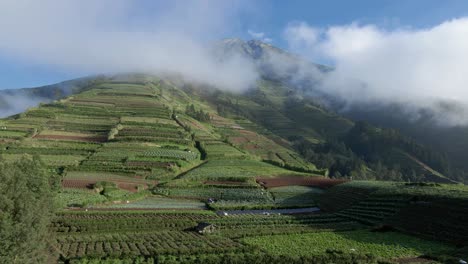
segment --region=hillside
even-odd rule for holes
[[[183,81],[174,77],[159,77],[141,74],[127,74],[92,79],[68,96],[33,108],[0,121],[1,152],[0,165],[9,164],[25,169],[23,162],[37,166],[41,162],[51,176],[48,181],[57,193],[53,195],[56,212],[49,227],[54,236],[47,241],[53,263],[87,263],[88,259],[102,263],[113,263],[121,260],[130,263],[221,263],[234,259],[241,263],[256,261],[275,263],[348,263],[352,261],[359,263],[405,263],[407,258],[426,263],[429,259],[442,263],[466,256],[466,244],[459,239],[466,231],[462,223],[465,207],[458,207],[459,213],[444,219],[431,213],[433,207],[439,210],[448,204],[464,204],[467,190],[461,185],[409,184],[371,181],[346,183],[351,178],[383,179],[389,175],[400,181],[403,174],[417,170],[427,181],[452,182],[417,157],[431,152],[396,132],[349,120],[325,109],[313,101],[298,95],[285,83],[266,79],[259,81],[258,86],[243,93],[232,93]],[[416,226],[417,217],[429,217],[438,223],[438,229],[428,225]],[[371,231],[380,225],[391,226],[393,231],[378,233]],[[455,230],[462,232],[442,240],[436,237]],[[389,170],[384,165],[399,163],[399,169]],[[338,171],[349,168],[353,171],[340,177]],[[291,249],[289,241],[294,241],[299,245]],[[318,206],[325,212],[317,214]],[[329,179],[328,174],[340,179]],[[307,250],[313,244],[315,251]],[[349,244],[356,250],[349,251]]]
[[[217,195],[203,189],[208,184],[217,185],[222,192],[224,184],[236,185],[246,191],[234,194],[233,200],[254,200],[272,202],[269,197],[263,197],[261,191],[255,188],[255,176],[324,174],[325,170],[320,170],[300,157],[291,147],[291,143],[246,119],[221,117],[209,103],[184,92],[169,81],[149,76],[134,76],[123,82],[120,77],[97,80],[83,91],[55,102],[32,108],[22,114],[1,121],[2,158],[8,161],[20,159],[23,154],[39,155],[48,167],[61,175],[65,205],[83,204],[93,199],[124,197],[133,195],[158,185],[161,192],[177,196],[208,199]],[[101,183],[105,195],[88,195],[85,188],[91,188]],[[67,198],[75,199],[75,188],[85,190],[82,201],[65,202]],[[218,169],[231,172],[217,176]],[[184,192],[181,187],[191,187]],[[224,195],[223,199],[232,199]]]
[[[2,137],[8,151],[4,150],[7,158],[12,160],[16,153],[24,153],[27,146],[39,144],[45,153],[49,147],[41,142],[48,139],[60,139],[74,142],[87,143],[79,153],[86,155],[71,155],[68,162],[55,162],[53,156],[49,157],[51,163],[64,170],[69,166],[87,167],[95,157],[88,155],[108,146],[122,147],[123,143],[169,144],[167,148],[190,149],[199,152],[198,162],[204,156],[213,157],[208,153],[204,153],[207,144],[218,144],[219,152],[225,151],[221,146],[240,152],[236,156],[262,161],[293,170],[337,177],[372,178],[396,180],[421,180],[449,182],[439,171],[444,171],[443,157],[394,132],[373,135],[372,149],[379,144],[379,154],[360,149],[364,142],[358,143],[360,135],[352,134],[354,122],[328,110],[312,99],[304,96],[287,82],[268,79],[260,80],[257,86],[243,93],[232,93],[185,82],[175,77],[158,78],[148,75],[117,75],[119,76],[81,79],[51,86],[21,91],[26,94],[46,93],[47,89],[66,91],[62,93],[48,93],[49,98],[64,98],[2,121]],[[165,158],[158,166],[163,168],[166,161],[174,168],[161,170],[162,175],[169,177],[174,176],[194,166],[197,162],[182,162]],[[128,155],[120,157],[120,173],[131,162],[143,162],[144,158]],[[131,172],[145,176],[152,174],[142,172],[146,170],[134,168]],[[72,146],[66,144],[58,147],[63,150]],[[371,135],[372,129],[363,132]],[[73,92],[71,97],[62,97]],[[167,136],[177,133],[177,137]],[[182,144],[175,147],[170,144]],[[381,155],[387,152],[392,154]]]

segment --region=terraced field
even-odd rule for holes
[[[58,210],[50,227],[54,233],[49,242],[59,263],[186,263],[397,263],[411,259],[430,259],[437,263],[445,263],[465,257],[468,215],[466,186],[426,185],[329,179],[327,172],[304,160],[292,148],[292,141],[299,136],[317,144],[324,138],[305,122],[298,128],[293,114],[281,112],[281,94],[270,91],[273,104],[268,105],[259,97],[252,101],[240,98],[237,103],[248,111],[255,109],[255,115],[227,112],[222,117],[212,100],[212,96],[185,93],[191,88],[178,89],[177,82],[137,75],[124,82],[118,78],[106,78],[69,97],[31,109],[20,115],[0,120],[0,158],[10,163],[27,156],[38,155],[51,173],[61,180],[57,184],[60,189],[55,199]],[[268,213],[267,210],[315,207],[320,207],[320,212],[293,214]],[[202,119],[183,111],[189,103],[206,113]],[[226,210],[265,210],[263,214],[229,215]],[[337,123],[327,123],[325,129],[332,130]]]

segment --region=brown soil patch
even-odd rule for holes
[[[136,192],[138,191],[137,186],[140,185],[135,183],[119,182],[114,182],[116,183],[118,188],[121,189],[126,190],[132,192]],[[149,187],[147,185],[143,185],[145,190],[146,189]]]
[[[237,144],[242,144],[247,143],[250,141],[247,138],[243,137],[230,137],[229,139],[232,143]]]
[[[62,182],[62,187],[65,188],[91,189],[92,189],[94,184],[95,184],[99,181],[96,180],[92,180],[72,179],[64,179]],[[114,180],[105,180],[107,181],[115,183],[119,189],[127,190],[128,191],[133,192],[137,192],[137,187],[138,185],[142,185],[144,189],[148,189],[148,184],[146,183],[130,182],[132,181],[126,182],[128,181]],[[154,185],[158,182],[154,181],[153,183]]]
[[[253,132],[254,131],[244,130],[239,130],[238,132],[245,135],[257,136],[257,133]]]
[[[247,144],[249,145],[245,145],[244,148],[244,149],[249,150],[253,150],[261,148],[257,145],[255,144]]]
[[[280,176],[282,177],[268,178],[256,178],[256,182],[267,188],[298,185],[301,186],[307,186],[323,188],[329,188],[342,183],[347,182],[347,180],[332,179],[321,177],[309,177],[287,176]]]
[[[67,188],[72,188],[87,189],[91,189],[93,186],[97,181],[90,180],[86,180],[68,179],[64,179],[62,182],[62,187]]]

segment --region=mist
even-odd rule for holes
[[[241,14],[250,12],[252,6],[246,1],[237,0],[229,1],[201,0],[147,2],[142,7],[139,1],[119,0],[81,1],[27,0],[7,0],[0,3],[0,55],[33,64],[44,65],[67,71],[76,71],[79,75],[108,73],[139,72],[155,74],[162,73],[178,73],[188,80],[205,83],[219,88],[240,91],[247,89],[258,77],[251,62],[240,56],[233,56],[222,61],[213,56],[209,46],[227,33],[237,32],[236,18]],[[142,16],[134,15],[141,13],[139,8],[151,9],[152,15]]]
[[[50,99],[40,97],[36,96],[30,96],[22,94],[21,92],[9,91],[9,93],[2,92],[0,95],[0,117],[6,117],[23,112],[30,107],[39,105],[41,103],[50,101]]]
[[[459,18],[428,28],[421,29],[399,28],[389,30],[373,25],[363,25],[356,23],[325,28],[316,28],[304,22],[289,23],[284,32],[284,37],[288,44],[289,49],[313,61],[321,61],[333,65],[334,70],[324,75],[319,89],[330,96],[337,97],[346,102],[344,109],[359,105],[378,105],[382,106],[398,104],[408,114],[410,119],[417,119],[421,109],[429,110],[435,121],[442,125],[468,125],[468,119],[468,18]]]

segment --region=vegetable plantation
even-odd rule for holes
[[[238,95],[204,91],[193,92],[197,87],[180,85],[181,81],[131,74],[124,79],[104,77],[68,97],[29,109],[24,113],[0,120],[0,161],[13,163],[26,157],[37,157],[52,176],[47,180],[56,192],[53,202],[57,209],[48,228],[52,234],[46,243],[56,263],[328,263],[400,263],[421,257],[422,262],[451,263],[459,258],[466,258],[468,230],[468,189],[462,185],[427,184],[354,181],[348,178],[329,179],[327,169],[318,168],[295,152],[293,144],[298,138],[319,144],[323,137],[317,132],[304,128],[276,109],[283,106],[266,107],[259,101],[247,101]],[[274,209],[314,209],[298,214]],[[213,98],[230,99],[226,106],[214,103]],[[230,111],[227,106],[237,105],[240,111]],[[228,210],[243,210],[243,214],[230,214]],[[185,111],[191,105],[196,111]]]

